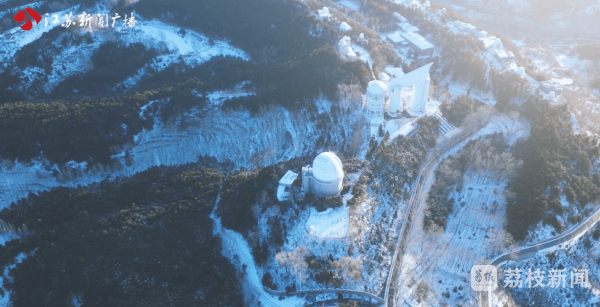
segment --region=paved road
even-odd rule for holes
[[[557,236],[537,242],[535,244],[523,247],[516,251],[503,254],[495,258],[490,264],[497,266],[509,260],[515,261],[522,260],[533,257],[538,251],[561,244],[574,238],[592,228],[600,219],[600,206],[593,214],[570,230]]]
[[[438,163],[441,157],[454,147],[470,137],[487,125],[493,114],[489,114],[486,119],[474,127],[455,136],[450,143],[435,152],[427,158],[420,170],[413,189],[409,203],[407,213],[404,217],[396,246],[384,292],[384,306],[392,307],[397,299],[398,293],[396,293],[397,285],[397,280],[400,273],[402,259],[406,242],[402,243],[404,238],[410,231],[412,215],[418,211],[418,205],[423,203],[422,198],[426,196],[423,192],[423,186],[426,180],[423,180],[423,175],[431,172]]]

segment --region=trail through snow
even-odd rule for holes
[[[221,236],[223,248],[223,255],[229,259],[236,267],[239,272],[243,272],[243,265],[246,265],[244,277],[245,281],[243,284],[247,293],[253,296],[258,296],[257,299],[261,302],[262,306],[269,306],[276,307],[280,306],[285,307],[303,306],[305,302],[304,299],[293,297],[287,297],[281,300],[265,291],[262,286],[259,276],[259,271],[256,266],[248,244],[241,234],[223,227],[221,223],[221,218],[216,215],[215,211],[218,205],[219,197],[217,203],[210,217],[214,220],[213,235]]]

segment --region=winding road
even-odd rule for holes
[[[523,247],[516,251],[500,255],[493,260],[490,264],[498,267],[506,261],[515,261],[527,259],[533,257],[538,251],[561,244],[575,238],[591,229],[600,219],[600,206],[596,211],[583,221],[578,224],[568,231],[564,233],[548,239],[542,240],[531,245]]]
[[[385,288],[383,301],[385,306],[392,307],[399,297],[399,293],[397,293],[397,287],[398,277],[400,273],[402,259],[406,242],[404,239],[410,232],[412,228],[412,215],[418,211],[418,204],[424,203],[422,200],[426,195],[423,187],[426,181],[423,175],[428,174],[434,170],[439,161],[447,152],[473,135],[487,125],[493,114],[488,114],[486,118],[478,124],[471,128],[460,133],[452,138],[450,142],[430,155],[423,164],[415,181],[415,186],[412,190],[407,212],[404,216],[393,258]]]

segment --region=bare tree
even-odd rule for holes
[[[279,265],[280,266],[285,267],[288,273],[288,268],[292,270],[298,277],[301,283],[305,283],[307,278],[306,273],[308,268],[308,264],[306,263],[305,258],[309,253],[309,251],[306,246],[300,246],[290,252],[284,251],[277,253],[275,257]]]

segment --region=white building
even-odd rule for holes
[[[386,70],[393,81],[393,87],[391,82],[389,90],[389,101],[388,112],[391,114],[396,114],[404,111],[402,100],[402,88],[397,86],[397,80],[404,75],[402,68],[391,68]]]
[[[384,81],[374,80],[369,83],[367,90],[367,111],[368,115],[372,118],[383,118],[383,114],[385,101],[385,97],[388,91],[388,85],[383,82]]]
[[[345,22],[342,22],[339,29],[344,32],[350,31],[353,28],[350,25]]]
[[[430,83],[429,71],[433,63],[429,63],[407,74],[396,73],[392,78],[390,82],[390,99],[389,112],[391,113],[402,112],[404,108],[402,100],[402,89],[409,87],[413,87],[412,104],[412,112],[421,113],[425,111],[425,105],[427,101]]]
[[[495,49],[494,51],[494,55],[497,59],[499,61],[502,63],[507,64],[515,60],[515,55],[511,51],[503,49]]]
[[[426,39],[417,33],[411,32],[405,32],[401,34],[406,40],[412,49],[419,52],[420,54],[424,54],[431,55],[434,50],[434,45]]]
[[[344,174],[341,161],[333,152],[323,152],[314,159],[312,168],[310,167],[302,167],[302,187],[305,192],[312,191],[317,197],[334,196],[338,195],[342,191]]]
[[[327,18],[331,16],[330,12],[329,11],[328,7],[323,7],[319,12],[319,17],[323,18]]]
[[[348,58],[352,58],[356,57],[356,55],[351,46],[351,38],[347,36],[345,36],[339,41],[338,46],[338,52],[340,56],[344,56]]]
[[[399,46],[406,45],[407,43],[405,39],[402,36],[399,31],[397,31],[386,35],[387,40],[390,41],[391,44],[395,46]]]
[[[280,179],[279,184],[277,191],[277,199],[280,201],[289,200],[290,196],[291,187],[293,183],[298,176],[298,174],[289,170],[288,170],[284,176]]]

